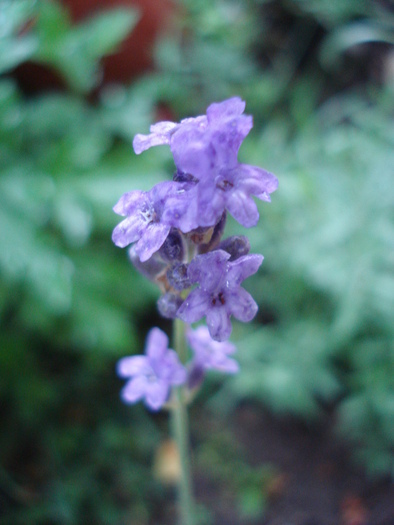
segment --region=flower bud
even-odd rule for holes
[[[189,371],[187,385],[190,390],[193,390],[199,387],[202,383],[205,377],[205,372],[204,368],[201,364],[194,362],[193,362],[192,366]]]
[[[181,261],[183,260],[185,250],[184,245],[183,238],[178,229],[172,228],[165,241],[159,251],[162,258],[168,262]]]
[[[160,256],[159,252],[154,253],[147,261],[141,262],[138,254],[136,253],[134,245],[132,245],[128,252],[129,258],[132,263],[137,270],[144,276],[148,278],[151,282],[156,282],[158,277],[163,273],[168,265]]]
[[[248,254],[250,250],[250,245],[249,241],[247,237],[242,235],[240,236],[232,236],[224,240],[218,245],[218,249],[222,249],[231,255],[229,261],[234,261],[240,257]]]
[[[170,285],[176,290],[181,291],[185,289],[190,288],[191,284],[189,278],[188,280],[187,271],[188,265],[183,263],[175,263],[167,272],[167,278]]]
[[[158,299],[157,305],[159,313],[164,317],[170,319],[175,319],[177,311],[183,302],[182,298],[178,295],[170,292],[167,292]]]

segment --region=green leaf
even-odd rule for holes
[[[139,17],[136,9],[117,8],[96,15],[74,29],[74,36],[79,39],[81,47],[83,47],[88,55],[92,57],[99,58],[115,50],[116,48],[132,30],[138,21]]]
[[[33,16],[36,2],[35,0],[1,0],[0,7],[0,34],[2,38],[11,37]]]
[[[36,36],[32,35],[25,36],[16,38],[0,39],[0,74],[4,73],[12,69],[33,57],[38,48],[38,40]]]
[[[266,504],[266,500],[263,489],[262,487],[254,486],[248,486],[241,489],[238,494],[238,504],[239,512],[242,518],[247,519],[255,519],[259,517],[264,513]]]
[[[32,57],[37,49],[38,41],[35,35],[27,33],[21,33],[21,27],[28,22],[34,12],[34,2],[31,0],[15,0],[11,1],[3,0],[0,4],[0,74],[10,70]]]
[[[43,44],[50,46],[57,41],[71,29],[71,19],[67,9],[59,0],[40,0],[38,4],[36,24],[37,29]]]
[[[39,39],[39,46],[34,57],[39,61],[50,65],[60,72],[73,89],[84,92],[91,90],[99,80],[99,60],[105,55],[113,51],[116,47],[132,29],[138,20],[138,16],[135,10],[119,8],[95,16],[86,21],[75,26],[71,24],[67,11],[59,3],[44,1],[40,7],[37,25]]]

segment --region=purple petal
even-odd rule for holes
[[[141,234],[146,226],[146,224],[138,215],[134,215],[126,218],[114,228],[112,235],[112,240],[116,246],[123,248],[136,241],[140,239]]]
[[[246,105],[244,101],[238,97],[234,97],[219,103],[212,103],[207,109],[206,113],[208,118],[208,122],[210,123],[217,120],[228,117],[233,116],[241,115],[244,110]]]
[[[149,360],[160,361],[164,356],[168,348],[169,339],[167,335],[163,331],[156,327],[150,330],[147,336],[146,345],[146,350],[145,352]]]
[[[193,349],[195,356],[195,368],[215,369],[223,372],[234,373],[238,371],[239,367],[236,361],[228,357],[229,354],[233,354],[236,350],[236,346],[227,341],[219,342],[212,339],[206,326],[201,326],[194,330],[189,330],[187,336],[190,347]]]
[[[150,383],[145,396],[146,403],[151,409],[156,411],[161,408],[166,401],[168,397],[169,393],[169,386],[167,382],[158,380],[160,381]]]
[[[144,397],[149,384],[146,376],[137,376],[130,380],[126,385],[121,392],[121,396],[123,400],[127,403],[135,403],[140,400]]]
[[[241,190],[234,190],[227,193],[226,208],[233,217],[242,225],[247,228],[255,226],[259,219],[259,213],[256,205],[252,198]]]
[[[210,335],[216,341],[224,341],[228,339],[231,335],[232,327],[230,320],[230,314],[225,307],[215,307],[210,309],[207,313],[206,320]]]
[[[196,351],[196,349],[200,348],[204,348],[209,345],[212,340],[209,334],[209,332],[206,326],[198,326],[195,330],[189,329],[187,332],[187,339],[192,349]]]
[[[183,188],[182,184],[172,181],[162,181],[154,186],[148,193],[150,201],[153,205],[156,212],[160,214],[168,198],[177,194],[179,188]]]
[[[145,228],[141,235],[141,237],[138,241],[135,246],[135,251],[138,255],[141,262],[147,261],[154,253],[158,251],[165,241],[170,231],[171,227],[167,225],[156,222],[154,223],[149,223]]]
[[[150,131],[153,135],[153,133],[160,135],[164,135],[168,136],[171,132],[173,132],[175,128],[179,126],[180,125],[171,121],[161,121],[159,122],[151,125],[150,127]]]
[[[201,128],[199,129],[203,129],[207,128],[208,120],[205,114],[200,116],[194,117],[188,117],[184,119],[183,118],[180,122],[181,125],[189,124],[193,124],[195,128],[196,127]]]
[[[154,146],[168,144],[170,143],[171,134],[178,125],[172,122],[163,121],[151,126],[150,131],[152,132],[148,135],[138,134],[134,137],[133,143],[133,147],[136,154],[139,154],[144,151]]]
[[[180,362],[178,355],[173,349],[169,349],[166,355],[160,375],[161,378],[168,380],[169,383],[179,385],[184,383],[186,379],[187,375],[186,371],[184,367]]]
[[[139,355],[137,356],[132,356],[123,358],[118,361],[117,366],[117,374],[121,377],[130,377],[135,375],[139,375],[148,374],[151,368],[147,359],[146,356]]]
[[[207,311],[210,306],[209,299],[209,295],[201,289],[197,288],[191,292],[182,304],[177,313],[177,317],[181,319],[185,322],[190,324],[196,322],[205,316]]]
[[[171,141],[171,149],[176,166],[185,173],[189,173],[199,179],[209,174],[212,166],[212,153],[209,147],[209,141],[204,132],[189,124],[180,127],[174,134]]]
[[[123,194],[122,196],[113,208],[113,211],[119,215],[125,216],[136,212],[141,209],[143,203],[148,201],[146,192],[136,190]]]
[[[237,319],[243,322],[248,322],[252,320],[257,313],[258,307],[256,303],[252,297],[247,291],[240,287],[237,289],[239,290],[229,291],[226,297],[227,301],[228,307],[232,315]]]
[[[259,254],[249,254],[239,258],[234,261],[229,265],[228,276],[228,280],[231,285],[231,288],[233,288],[240,285],[243,280],[256,273],[263,261],[264,257]]]
[[[233,374],[238,372],[239,370],[239,365],[237,361],[231,358],[229,358],[224,356],[213,364],[212,363],[212,368],[213,368],[222,372]]]
[[[226,373],[235,373],[239,371],[239,366],[238,362],[234,359],[230,358],[223,352],[216,351],[212,356],[210,360],[207,363],[206,368],[214,369]],[[226,344],[227,341],[220,342],[218,341],[214,341],[215,343],[220,345],[222,344]]]
[[[163,222],[181,230],[183,233],[187,233],[199,226],[198,206],[197,197],[197,187],[193,186],[189,189],[185,189],[187,185],[179,184],[179,189],[168,197],[166,200],[162,215],[162,220]]]
[[[197,256],[190,262],[188,269],[188,277],[192,283],[199,283],[201,289],[207,292],[211,292],[215,291],[226,276],[227,266],[227,262],[230,257],[228,253],[223,250],[217,250],[205,254]]]
[[[270,194],[276,190],[278,186],[278,180],[273,174],[259,167],[246,164],[239,164],[234,175],[234,176],[239,182],[245,192],[258,196],[259,194],[266,193]]]
[[[216,224],[222,215],[225,209],[225,196],[224,192],[218,191],[212,180],[203,180],[198,183],[196,187],[198,208],[196,214],[198,221],[198,225],[204,227],[210,227]]]
[[[239,149],[243,141],[252,128],[253,126],[253,120],[251,116],[241,115],[243,116],[233,117],[226,120],[218,121],[211,133],[210,141],[214,147],[216,154],[215,161],[220,170],[227,169],[234,169],[238,166],[237,155]]]

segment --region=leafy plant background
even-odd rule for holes
[[[334,414],[338,434],[352,443],[354,458],[373,476],[393,473],[394,417],[393,371],[394,254],[393,189],[393,12],[385,1],[248,0],[182,0],[176,30],[156,42],[155,69],[120,86],[101,82],[101,57],[113,52],[139,20],[137,9],[118,8],[99,13],[77,24],[72,22],[66,6],[56,1],[0,1],[0,362],[0,415],[0,522],[5,524],[146,523],[159,513],[168,491],[151,476],[152,452],[166,436],[166,416],[152,416],[142,407],[123,407],[117,395],[121,386],[114,373],[118,357],[142,350],[147,329],[154,324],[171,329],[156,313],[157,291],[129,265],[126,254],[112,245],[110,235],[118,220],[111,208],[123,192],[147,188],[172,175],[172,160],[163,147],[136,158],[130,144],[135,133],[144,132],[164,112],[174,120],[203,112],[209,103],[237,94],[247,100],[247,112],[253,114],[256,125],[240,151],[240,158],[275,172],[281,182],[271,205],[262,205],[259,227],[247,232],[254,251],[266,255],[261,273],[247,282],[261,308],[253,326],[236,325],[234,331],[242,372],[235,378],[212,377],[198,400],[196,407],[230,413],[242,400],[257,400],[276,412],[315,421],[329,410]],[[27,62],[40,63],[61,77],[62,89],[31,94],[15,73]],[[227,231],[240,231],[230,220]]]

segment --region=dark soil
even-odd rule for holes
[[[230,433],[235,436],[235,441],[245,453],[245,459],[251,466],[272,465],[276,472],[271,481],[265,489],[268,494],[266,510],[263,517],[252,520],[241,519],[230,496],[213,484],[208,474],[201,469],[197,474],[197,498],[214,513],[214,525],[394,525],[394,488],[389,479],[372,480],[355,465],[351,458],[351,447],[342,442],[333,433],[330,418],[317,426],[310,426],[295,419],[277,419],[260,407],[247,405],[242,407],[229,419]],[[198,424],[206,431],[220,431],[221,424],[214,417]]]

